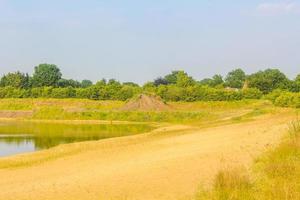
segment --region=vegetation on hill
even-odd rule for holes
[[[76,99],[2,99],[0,102],[0,118],[13,118],[35,120],[98,120],[146,122],[160,122],[177,123],[199,125],[204,125],[208,123],[214,123],[219,121],[226,122],[232,121],[239,122],[242,120],[247,120],[258,115],[264,114],[268,112],[273,112],[275,108],[271,103],[260,100],[223,101],[205,102],[169,102],[166,106],[162,101],[152,98],[142,98],[133,100],[128,102],[118,101],[99,101]],[[153,107],[158,106],[158,109]]]
[[[33,76],[19,72],[14,72],[3,75],[0,81],[0,98],[75,98],[99,100],[119,100],[124,101],[133,97],[143,92],[150,92],[155,94],[167,101],[228,101],[246,99],[260,99],[264,94],[268,94],[278,89],[293,93],[300,92],[300,75],[294,80],[289,80],[283,73],[276,69],[269,69],[248,75],[241,69],[232,70],[224,79],[221,75],[215,75],[211,78],[207,78],[199,81],[190,76],[185,71],[175,71],[163,77],[160,77],[151,82],[148,82],[142,86],[132,82],[122,83],[114,79],[107,80],[103,79],[95,83],[89,80],[84,80],[80,82],[72,79],[64,79],[60,70],[56,65],[50,64],[40,64],[34,68]]]

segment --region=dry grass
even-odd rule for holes
[[[300,130],[300,121],[297,120],[289,124],[289,138],[274,149],[259,158],[254,166],[253,174],[254,180],[250,180],[251,174],[238,170],[228,170],[219,172],[215,179],[214,184],[212,189],[207,191],[202,190],[196,195],[196,199],[207,200],[205,199],[216,200],[292,200],[300,200],[300,140],[299,136]]]
[[[239,169],[232,170],[228,169],[230,170],[224,170],[219,172],[215,178],[213,188],[211,191],[200,190],[200,192],[196,195],[196,199],[200,199],[221,200],[235,200],[239,199],[248,200],[253,199],[251,192],[252,192],[252,183],[247,173],[243,170]]]

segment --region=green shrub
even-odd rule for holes
[[[189,102],[198,101],[230,101],[239,100],[243,99],[243,95],[240,91],[236,91],[226,90],[222,88],[220,89],[213,88],[206,86],[197,85],[191,86],[185,88],[179,87],[175,85],[161,85],[156,89],[156,94],[163,98],[164,100],[171,101],[185,101]]]
[[[292,106],[292,102],[293,96],[291,94],[287,93],[282,95],[281,95],[275,99],[274,105],[275,104],[277,106],[285,107],[289,107]]]
[[[35,98],[42,97],[42,94],[43,88],[32,88],[30,91],[30,97]]]
[[[76,90],[75,88],[76,97],[82,99],[91,99],[89,98],[90,96],[87,88],[77,88]]]
[[[280,93],[282,94],[276,97],[271,97],[275,99],[273,101],[276,106],[285,107],[291,107],[300,108],[300,93],[282,92],[284,93]]]
[[[279,89],[278,89],[274,90],[274,91],[270,93],[265,96],[265,99],[272,101],[274,103],[276,99],[284,93],[286,93],[286,91]]]
[[[29,92],[27,90],[23,89],[19,89],[9,86],[7,87],[0,88],[0,98],[25,98],[30,96]]]
[[[120,100],[125,101],[133,97],[137,94],[141,92],[141,89],[140,91],[139,87],[127,85],[124,86],[119,90],[117,100]]]
[[[54,98],[72,98],[76,96],[76,91],[75,89],[71,87],[66,87],[68,88],[54,88],[51,93],[51,97]]]
[[[42,91],[41,96],[41,97],[48,98],[52,97],[51,96],[51,92],[52,94],[53,87],[43,87],[41,93]]]
[[[261,91],[255,88],[249,88],[244,90],[243,89],[242,94],[244,99],[258,99],[262,98],[263,94]]]
[[[295,94],[293,100],[292,101],[293,107],[300,108],[300,93],[296,93],[298,94]]]

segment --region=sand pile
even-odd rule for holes
[[[121,108],[121,110],[132,111],[165,111],[170,109],[170,108],[159,96],[153,95],[152,95],[141,94],[136,97],[132,99]]]

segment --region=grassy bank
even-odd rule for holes
[[[216,175],[212,190],[206,191],[201,190],[196,196],[196,200],[265,200],[295,200],[300,199],[300,121],[292,122],[289,129],[289,137],[272,151],[268,152],[257,160],[254,166],[253,173],[249,174],[246,170],[240,169],[233,169],[221,171]]]
[[[124,121],[147,122],[162,122],[194,124],[216,121],[222,119],[231,119],[237,121],[241,120],[241,119],[270,112],[275,109],[269,101],[257,100],[248,100],[225,102],[170,102],[168,103],[172,109],[169,111],[159,112],[123,111],[119,109],[126,103],[121,101],[100,101],[73,99],[2,99],[0,102],[0,118],[17,118],[51,120],[109,120]]]

